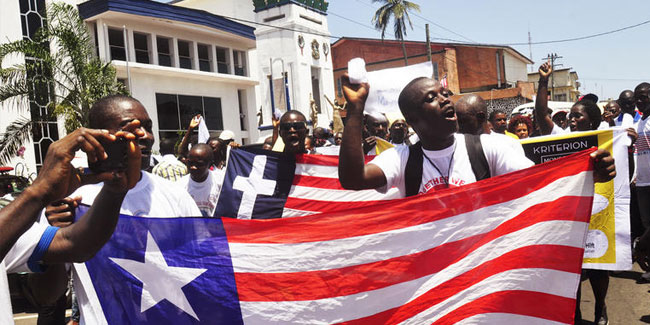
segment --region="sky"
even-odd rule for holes
[[[408,31],[407,40],[425,41],[425,24],[430,23],[432,42],[439,41],[434,38],[447,38],[469,43],[498,44],[527,43],[526,45],[511,45],[515,49],[533,60],[535,72],[549,52],[564,57],[556,61],[564,68],[570,67],[578,73],[581,94],[594,93],[602,99],[617,98],[621,90],[632,89],[644,80],[650,82],[650,23],[619,32],[584,40],[560,43],[532,45],[532,58],[527,42],[529,30],[533,42],[556,40],[585,36],[614,30],[650,20],[650,0],[622,0],[616,1],[590,0],[550,1],[510,0],[489,1],[485,0],[459,0],[442,2],[437,0],[410,0],[420,5],[421,11],[411,18],[415,28]],[[370,0],[329,0],[328,23],[333,42],[339,37],[356,37],[379,38],[381,33],[373,28],[371,22],[374,12],[381,5]],[[392,24],[387,30],[386,39],[393,39]],[[447,29],[439,28],[434,23]]]

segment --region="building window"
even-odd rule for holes
[[[216,47],[217,67],[218,74],[219,73],[230,74],[229,67],[228,53],[228,49]]]
[[[108,31],[109,46],[110,48],[111,60],[119,60],[126,61],[126,54],[125,47],[123,30],[109,28]]]
[[[567,101],[567,95],[565,94],[555,94],[554,97],[554,101]]]
[[[57,118],[52,115],[48,107],[50,106],[50,94],[54,91],[48,82],[44,81],[52,76],[52,72],[49,66],[43,63],[30,58],[25,58],[26,70],[26,78],[31,80],[33,91],[28,94],[31,117],[33,122],[32,133],[36,166],[38,170],[42,165],[50,144],[59,139]],[[23,39],[33,39],[36,33],[41,27],[45,27],[47,23],[46,14],[46,7],[45,0],[19,0],[22,33]],[[49,51],[49,44],[42,44]]]
[[[207,45],[203,44],[197,44],[199,64],[199,69],[200,71],[211,72],[212,70],[212,59],[210,49],[211,47]]]
[[[136,61],[137,62],[142,63],[146,63],[146,64],[150,63],[149,42],[149,35],[141,33],[135,33],[134,31],[133,36]]]
[[[176,138],[179,131],[184,131],[188,128],[191,118],[197,114],[201,114],[204,118],[207,126],[209,130],[214,131],[223,130],[223,118],[220,98],[196,96],[156,93],[156,100],[158,119],[159,134],[160,138]]]
[[[186,41],[178,40],[179,63],[180,68],[188,69],[192,69],[191,43],[192,42]]]
[[[242,51],[233,50],[233,59],[234,69],[235,75],[244,76],[246,76],[246,52]]]
[[[158,58],[158,64],[162,66],[172,67],[172,65],[171,39],[163,37],[156,37],[157,48]]]

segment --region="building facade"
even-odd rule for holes
[[[573,68],[564,68],[562,69],[558,69],[553,72],[553,78],[550,78],[548,88],[549,86],[549,98],[554,101],[576,102],[580,96],[580,92],[579,90],[580,84],[577,72],[570,70]],[[528,73],[528,81],[534,83],[535,91],[537,90],[539,78],[539,72]]]
[[[233,131],[237,142],[244,144],[254,143],[271,134],[271,117],[274,111],[281,113],[289,109],[301,110],[309,120],[314,115],[324,125],[331,121],[332,111],[323,96],[334,97],[334,82],[327,21],[327,3],[321,0],[315,1],[285,0],[278,1],[256,0],[179,0],[168,3],[143,0],[65,0],[69,4],[76,5],[92,36],[98,57],[116,67],[118,79],[126,85],[132,96],[142,102],[151,117],[155,138],[177,137],[186,130],[192,115],[202,114],[212,135],[219,135],[224,129]],[[8,1],[0,15],[0,37],[9,41],[26,38],[45,22],[45,0]],[[22,162],[31,173],[41,163],[49,145],[65,133],[62,122],[50,120],[35,127],[33,141],[27,144],[25,154],[10,161],[12,166]],[[13,121],[20,118],[31,119],[29,106],[42,106],[41,114],[48,115],[43,102],[30,98],[30,103],[2,103],[0,122],[0,134]],[[23,62],[24,58],[18,57],[6,60],[5,65]],[[156,140],[154,151],[159,147]]]
[[[509,110],[519,105],[532,100],[532,85],[528,85],[527,70],[527,65],[534,63],[522,54],[507,46],[466,44],[456,43],[431,43],[432,63],[434,72],[432,77],[437,80],[446,79],[450,90],[455,94],[456,98],[469,93],[477,93],[483,97],[491,108],[498,108]],[[332,51],[335,85],[339,99],[343,100],[340,80],[340,76],[347,71],[347,63],[351,58],[360,57],[366,61],[366,70],[371,71],[404,66],[404,59],[401,42],[392,40],[352,38],[341,38],[332,45]],[[425,42],[405,41],[405,45],[408,58],[408,64],[415,64],[427,61],[427,46]]]

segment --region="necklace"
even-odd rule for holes
[[[454,146],[450,160],[447,172],[447,176],[445,177],[438,167],[434,164],[424,152],[422,152],[423,155],[427,160],[443,178],[446,188],[449,188],[449,178],[451,175],[452,168],[452,164],[456,148],[456,142],[454,142]]]

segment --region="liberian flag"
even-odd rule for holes
[[[208,323],[213,324],[365,324],[430,323],[543,324],[572,323],[581,268],[584,242],[590,215],[594,188],[592,166],[589,154],[593,149],[523,170],[460,187],[377,204],[373,206],[298,217],[267,220],[246,220],[230,218],[148,218],[121,216],[112,239],[86,265],[94,286],[88,286],[86,294],[103,314],[109,324],[161,323],[172,324]]]
[[[441,80],[440,82],[443,88],[448,88],[447,74],[445,74]]]
[[[242,219],[264,219],[299,216],[345,209],[370,207],[382,202],[400,197],[397,188],[389,190],[384,194],[374,190],[355,191],[343,189],[338,179],[338,156],[314,155],[290,155],[268,151],[251,149],[247,150],[239,149],[230,151],[226,173],[215,212],[215,217],[236,217]],[[366,162],[372,160],[374,156],[366,156]]]

